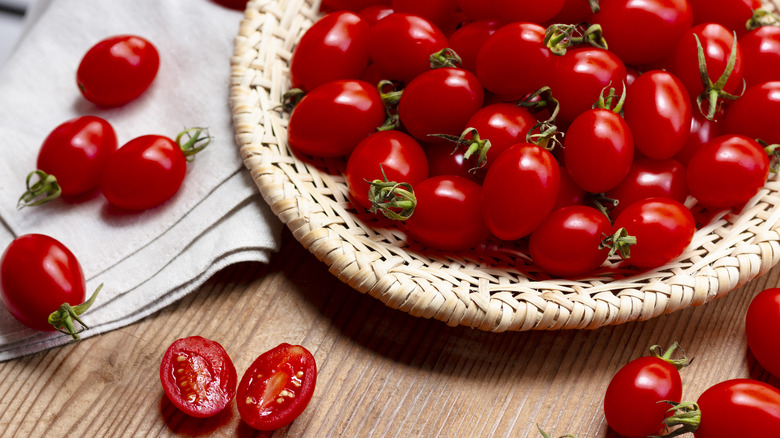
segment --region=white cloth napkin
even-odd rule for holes
[[[230,59],[242,14],[207,0],[38,0],[32,4],[23,37],[0,73],[0,245],[4,250],[14,237],[29,233],[43,233],[58,239],[76,255],[85,271],[88,293],[103,284],[98,300],[82,318],[91,327],[81,335],[85,338],[132,323],[169,304],[197,288],[215,272],[232,263],[244,261],[266,262],[280,244],[281,224],[262,199],[243,165],[234,137],[229,99]],[[59,199],[40,207],[15,208],[28,172],[33,171],[41,142],[54,127],[69,119],[86,114],[101,116],[114,125],[120,145],[141,134],[161,134],[173,137],[187,127],[208,126],[214,141],[189,164],[185,181],[178,194],[162,206],[144,212],[117,214],[99,193],[89,199],[75,203]],[[83,99],[75,83],[75,72],[83,54],[98,41],[116,34],[136,34],[150,40],[160,52],[161,66],[153,85],[139,98],[119,108],[101,109]],[[68,343],[70,338],[57,332],[35,332],[20,324],[0,304],[0,361]]]

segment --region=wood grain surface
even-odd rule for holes
[[[780,267],[711,303],[649,320],[585,331],[490,333],[410,316],[346,287],[285,231],[282,250],[267,265],[246,263],[226,268],[191,295],[136,324],[73,344],[0,364],[0,433],[6,437],[43,436],[122,437],[126,436],[457,437],[541,437],[537,425],[555,437],[570,433],[580,437],[617,437],[605,424],[601,404],[610,377],[627,361],[646,354],[652,344],[667,346],[677,340],[695,360],[682,373],[684,399],[694,399],[712,384],[734,377],[753,377],[778,386],[780,381],[764,372],[748,352],[744,334],[744,314],[753,295],[780,282]],[[318,384],[310,405],[292,425],[272,433],[255,432],[240,420],[234,400],[225,411],[209,419],[193,419],[179,412],[165,397],[159,379],[159,364],[164,351],[175,339],[197,334],[220,342],[231,355],[240,376],[257,355],[283,342],[302,344],[314,354],[318,365]]]

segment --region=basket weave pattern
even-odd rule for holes
[[[403,233],[368,213],[356,211],[350,203],[343,173],[344,162],[329,159],[315,165],[295,158],[287,147],[287,114],[280,109],[282,97],[289,87],[289,63],[296,41],[318,17],[319,0],[250,0],[237,37],[232,61],[231,100],[236,138],[244,161],[266,202],[302,245],[328,266],[332,273],[358,291],[373,296],[389,306],[419,317],[438,319],[450,325],[463,325],[487,331],[579,329],[643,320],[691,306],[702,305],[767,272],[780,258],[780,184],[773,173],[764,188],[738,213],[723,213],[697,231],[687,251],[673,262],[658,269],[639,273],[607,267],[590,278],[575,280],[552,279],[537,270],[519,247],[503,242],[491,242],[478,251],[454,254],[431,252],[407,242]]]

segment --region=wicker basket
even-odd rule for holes
[[[315,164],[301,162],[288,151],[286,136],[287,116],[280,108],[282,96],[289,86],[289,62],[293,48],[301,35],[318,17],[319,0],[250,0],[236,40],[232,68],[231,102],[237,141],[245,164],[268,205],[298,240],[346,284],[408,314],[441,320],[449,325],[462,325],[495,332],[510,331],[595,328],[607,325],[647,319],[687,307],[704,304],[767,272],[780,258],[780,199],[775,175],[739,214],[723,213],[695,234],[692,244],[679,259],[661,268],[641,273],[617,269],[609,264],[592,278],[573,280],[551,279],[536,270],[521,248],[496,241],[479,250],[461,254],[435,253],[406,242],[404,234],[369,214],[357,212],[350,204],[343,174],[344,161],[328,160]]]

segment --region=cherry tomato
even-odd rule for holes
[[[110,156],[101,180],[100,188],[110,204],[121,209],[138,211],[148,209],[162,204],[177,193],[185,177],[188,158],[203,149],[210,142],[210,137],[202,135],[204,130],[196,129],[183,131],[176,140],[160,135],[144,135],[131,140],[117,150]],[[181,142],[187,140],[186,144]]]
[[[628,89],[624,110],[624,117],[634,136],[636,149],[644,155],[653,158],[660,159],[672,157],[680,151],[687,141],[690,130],[692,114],[692,107],[689,95],[680,79],[666,71],[654,70],[640,75]]]
[[[160,369],[160,379],[166,396],[177,408],[186,414],[198,418],[210,417],[222,411],[233,399],[236,393],[237,375],[234,365],[225,349],[217,342],[198,336],[191,336],[174,341],[167,349],[162,359]]]
[[[625,260],[629,265],[641,268],[652,268],[661,266],[671,261],[683,253],[692,240],[695,230],[695,221],[691,212],[681,203],[672,199],[655,197],[643,199],[627,206],[615,220],[614,231],[624,228],[629,235],[636,237],[636,243],[630,247],[630,257]]]
[[[590,6],[589,2],[580,0],[564,0],[562,9],[551,21],[555,23],[572,24],[578,24],[584,22],[591,22],[593,12]]]
[[[501,27],[484,42],[477,56],[477,75],[484,87],[495,94],[509,98],[518,98],[534,92],[546,85],[553,68],[553,54],[544,44],[545,28],[537,24],[520,22],[514,22]]]
[[[23,324],[35,330],[44,331],[59,330],[78,338],[73,319],[81,323],[78,316],[86,310],[94,299],[85,302],[85,281],[83,271],[76,257],[64,244],[49,236],[40,234],[27,234],[14,239],[5,250],[0,261],[0,295],[11,315]],[[54,312],[59,314],[51,321]]]
[[[682,384],[678,366],[686,366],[685,358],[677,367],[669,357],[676,347],[676,344],[663,355],[645,356],[632,360],[619,369],[608,385],[604,398],[604,412],[608,425],[616,432],[625,437],[643,437],[655,434],[661,430],[669,407],[664,401],[680,402],[682,394]]]
[[[468,71],[457,68],[436,68],[422,73],[411,81],[403,91],[398,106],[398,114],[402,125],[411,135],[420,141],[438,141],[431,135],[446,134],[458,136],[463,132],[470,117],[481,108],[484,100],[484,90],[476,76]]]
[[[556,66],[550,81],[550,86],[554,96],[560,104],[558,118],[571,122],[579,115],[592,108],[607,87],[613,87],[618,95],[624,94],[623,85],[626,81],[626,69],[622,61],[613,52],[593,47],[584,47],[567,50],[565,54],[556,58]]]
[[[86,193],[98,187],[102,173],[112,152],[117,148],[117,139],[114,129],[108,121],[96,116],[82,116],[67,121],[56,127],[43,142],[37,158],[37,169],[56,178],[56,185],[47,185],[40,187],[35,187],[24,194],[23,198],[29,200],[25,205],[38,205],[59,196],[74,196]]]
[[[347,156],[364,137],[375,131],[385,120],[385,108],[378,90],[367,82],[356,80],[338,80],[323,84],[305,95],[292,111],[288,126],[288,140],[290,148],[295,152],[322,157]]]
[[[358,12],[363,9],[370,6],[379,5],[389,6],[392,0],[322,0],[320,6],[320,10],[326,12],[330,12],[344,10],[348,10],[354,12]]]
[[[590,273],[602,265],[609,255],[609,249],[600,245],[604,235],[608,235],[611,231],[611,223],[604,213],[594,208],[582,205],[573,205],[553,211],[535,231],[531,234],[529,244],[529,253],[536,266],[552,275],[562,277],[576,277]]]
[[[718,120],[722,120],[722,115],[717,115],[713,120],[709,120],[699,111],[692,111],[691,128],[684,147],[673,157],[685,166],[693,155],[702,145],[723,134],[723,124]]]
[[[397,80],[407,83],[420,74],[430,69],[430,56],[444,49],[447,44],[447,38],[441,30],[429,21],[419,16],[402,13],[393,13],[380,20],[371,28],[368,41],[370,57],[382,73],[384,79]]]
[[[736,31],[739,38],[746,30],[746,23],[753,15],[753,11],[763,6],[761,0],[688,0],[693,11],[693,24],[710,23],[717,23],[723,25],[730,31]]]
[[[739,42],[742,50],[743,66],[743,77],[748,87],[766,82],[780,80],[780,27],[770,26],[762,26],[740,37]]]
[[[369,182],[376,180],[383,180],[383,174],[390,181],[409,183],[414,187],[417,183],[428,177],[428,163],[426,155],[419,143],[410,136],[398,131],[380,131],[370,135],[360,142],[348,158],[346,172],[346,182],[353,200],[363,207],[368,209],[372,206],[368,196],[369,188]]]
[[[142,37],[131,35],[118,35],[106,39],[99,42],[87,51],[79,64],[77,72],[77,83],[81,92],[86,99],[100,106],[111,107],[122,105],[140,96],[151,84],[156,76],[160,61],[158,51],[152,43]]]
[[[390,6],[384,5],[373,5],[360,10],[358,14],[363,21],[371,27],[377,22],[383,18],[395,12]]]
[[[467,17],[472,21],[487,19],[494,19],[498,18],[498,13],[494,10],[490,1],[478,0],[456,0],[460,10],[464,12]]]
[[[592,22],[601,25],[610,50],[616,54],[627,64],[638,66],[650,65],[667,57],[687,29],[691,27],[693,19],[691,8],[687,0],[599,0],[600,11],[593,15]]]
[[[313,24],[304,34],[296,46],[290,62],[290,74],[292,86],[309,92],[325,82],[342,79],[360,79],[369,63],[368,44],[369,25],[356,14],[348,11],[340,11],[326,15]]]
[[[211,0],[216,3],[228,8],[240,11],[244,11],[249,0]]]
[[[564,138],[564,156],[565,166],[575,183],[586,191],[593,193],[600,193],[616,187],[625,177],[629,171],[634,155],[634,141],[631,130],[621,116],[607,109],[591,109],[576,118],[569,127]]]
[[[780,339],[777,334],[780,330],[780,288],[769,288],[756,295],[752,300],[747,311],[745,323],[747,342],[751,352],[759,364],[772,375],[780,377]]]
[[[567,206],[584,204],[586,200],[587,194],[584,190],[575,183],[566,169],[562,167],[560,169],[560,183],[559,190],[556,197],[556,202],[553,208],[554,211]]]
[[[405,228],[412,239],[432,249],[451,251],[466,250],[477,246],[485,241],[489,235],[480,213],[479,206],[482,189],[480,185],[469,179],[452,175],[443,175],[429,178],[417,184],[414,188],[417,204],[411,217],[406,221]]]
[[[768,175],[769,167],[769,160],[767,155],[759,144],[748,137],[737,135],[723,135],[702,146],[691,158],[687,166],[686,178],[690,193],[702,204],[708,207],[721,208],[737,207],[751,199],[765,183]]]
[[[502,19],[508,22],[525,22],[542,23],[548,21],[561,11],[564,4],[564,0],[549,0],[545,1],[531,0],[490,0],[489,3]]]
[[[693,27],[684,34],[676,47],[671,65],[671,71],[684,85],[690,97],[694,100],[705,91],[700,69],[698,55],[697,36],[701,45],[709,78],[713,83],[717,82],[726,69],[734,44],[734,36],[731,31],[719,24],[713,23],[705,23]],[[743,57],[739,41],[736,45],[735,63],[722,90],[731,94],[738,94],[742,88],[743,70]]]
[[[428,143],[422,145],[428,161],[430,176],[449,175],[454,175],[470,179],[476,182],[480,182],[482,178],[472,171],[475,167],[473,161],[464,157],[465,149],[460,147],[456,149],[453,145],[445,143]]]
[[[484,179],[481,206],[482,215],[489,230],[498,238],[509,241],[516,240],[529,235],[540,225],[551,211],[556,199],[560,184],[560,170],[554,156],[547,150],[535,144],[519,143],[508,148],[494,160]]]
[[[309,351],[302,346],[283,343],[257,357],[244,374],[239,384],[237,394],[237,407],[242,420],[255,429],[263,431],[275,430],[290,424],[303,412],[311,399],[315,389],[317,374],[315,359]]]
[[[500,26],[499,21],[486,19],[468,23],[464,25],[449,36],[448,45],[452,50],[456,52],[461,59],[461,67],[476,74],[476,66],[478,53],[484,43]]]
[[[768,436],[768,431],[780,431],[780,390],[766,383],[750,379],[732,379],[714,385],[703,392],[697,400],[701,414],[700,425],[693,435],[697,438],[741,437],[756,436]]]
[[[474,130],[481,140],[488,140],[490,144],[485,156],[486,160],[484,169],[478,173],[484,177],[484,172],[501,153],[514,144],[524,142],[529,131],[533,128],[537,121],[528,109],[508,103],[494,103],[485,106],[474,113],[466,123],[466,128]],[[464,137],[468,140],[474,140],[474,134],[470,133]],[[472,160],[476,164],[472,167],[477,166],[479,160]]]
[[[686,168],[680,163],[672,158],[659,160],[642,157],[634,161],[626,177],[614,188],[605,193],[607,198],[618,200],[618,205],[609,212],[612,217],[617,217],[626,207],[639,200],[654,197],[663,197],[673,199],[681,203],[685,203],[688,193],[686,178]]]
[[[741,134],[754,139],[760,139],[770,144],[780,143],[780,125],[777,121],[776,114],[780,113],[780,80],[758,84],[748,88],[740,98],[732,103],[727,109],[724,121],[724,133]]]
[[[424,1],[414,0],[391,0],[391,6],[396,13],[405,13],[422,17],[435,25],[441,30],[449,27],[458,7],[455,0],[428,0]]]

